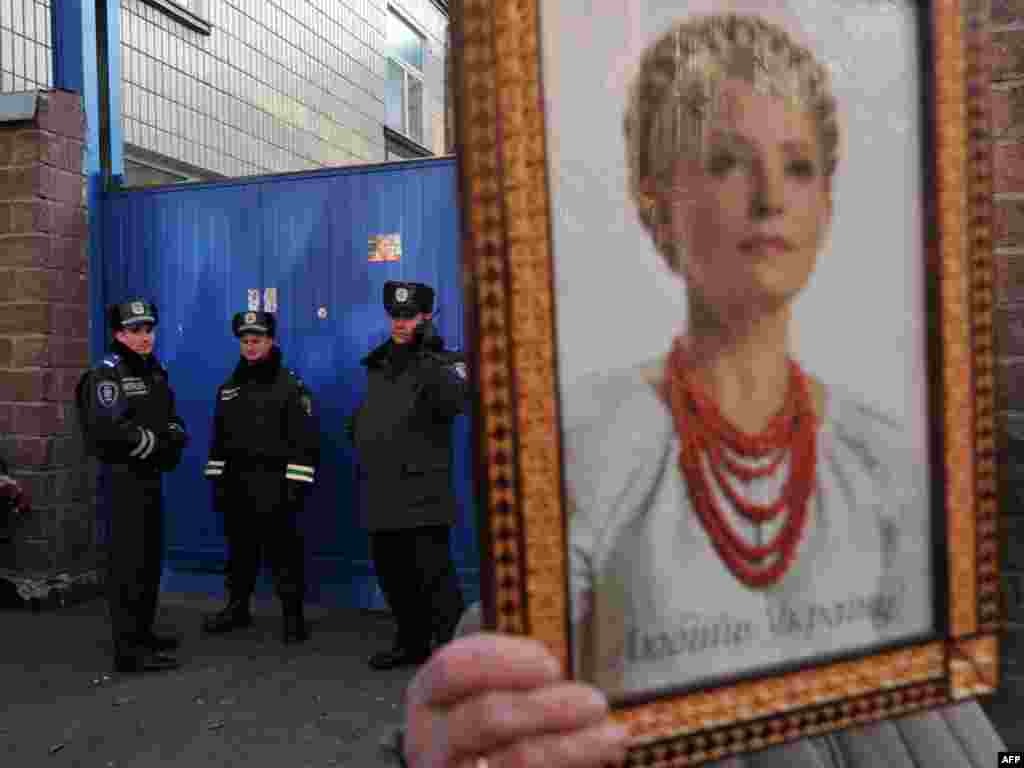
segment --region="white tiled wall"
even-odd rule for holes
[[[195,6],[213,27],[210,35],[196,31],[143,0],[121,0],[122,106],[124,142],[192,166],[228,176],[291,171],[385,159],[384,120],[385,35],[388,0],[208,0]],[[0,91],[50,87],[52,83],[50,41],[49,0],[0,0]],[[416,21],[427,37],[424,71],[425,145],[436,152],[443,151],[444,62],[448,19],[430,0],[394,0],[395,4]]]
[[[51,43],[50,0],[0,0],[0,92],[7,92],[50,88],[53,81]]]

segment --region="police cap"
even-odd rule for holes
[[[383,303],[390,316],[398,318],[410,318],[419,313],[429,313],[433,312],[434,296],[434,290],[428,285],[422,283],[389,281],[384,284],[383,295]]]
[[[111,330],[115,332],[127,329],[143,323],[148,323],[154,326],[158,324],[158,312],[155,304],[140,298],[133,298],[121,303],[110,305],[108,309],[108,320]]]
[[[236,313],[233,318],[232,329],[235,336],[239,337],[244,334],[259,334],[274,337],[276,329],[276,320],[273,313],[261,311],[249,311]]]

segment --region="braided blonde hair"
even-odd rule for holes
[[[807,49],[794,42],[784,29],[754,16],[727,14],[698,17],[677,23],[644,51],[637,74],[631,84],[623,123],[630,193],[645,228],[654,236],[659,215],[657,201],[651,198],[649,182],[668,173],[679,154],[703,157],[708,125],[717,113],[722,81],[732,77],[750,82],[757,92],[778,98],[810,113],[816,124],[825,175],[832,176],[837,165],[839,136],[835,102],[831,93],[828,72]],[[657,243],[659,249],[672,266],[678,265],[677,244]]]

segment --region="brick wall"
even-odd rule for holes
[[[1005,534],[1003,562],[1008,625],[1002,648],[1001,692],[985,706],[1008,742],[1019,737],[1019,701],[1024,692],[1024,0],[991,0],[989,23],[984,32],[987,54],[990,103],[989,136],[992,148],[993,176],[993,243],[996,278],[996,303],[995,328],[998,365],[999,414],[1003,428],[1000,452],[1002,485],[1001,502]]]
[[[73,401],[76,381],[88,362],[88,323],[87,226],[82,169],[84,118],[78,94],[53,91],[40,92],[36,117],[30,121],[0,122],[0,452],[11,466],[13,475],[32,493],[34,512],[24,521],[0,530],[0,573],[16,580],[52,579],[64,575],[77,579],[94,573],[96,557],[94,526],[94,469],[83,453],[75,425]]]

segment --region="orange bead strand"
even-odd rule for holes
[[[720,558],[739,581],[751,588],[763,588],[778,582],[790,568],[806,527],[809,504],[816,478],[817,448],[817,420],[813,408],[807,378],[795,361],[789,360],[789,378],[786,402],[761,433],[752,435],[742,432],[727,421],[712,398],[703,391],[688,369],[688,355],[681,340],[676,341],[670,355],[665,377],[674,423],[681,442],[679,463],[695,511]],[[734,530],[718,504],[712,486],[712,478],[739,514],[754,523],[769,522],[789,512],[778,533],[767,544],[750,545]],[[765,506],[748,501],[734,488],[730,475],[743,483],[777,473],[788,454],[790,472],[777,500]],[[757,462],[753,467],[740,460]]]

